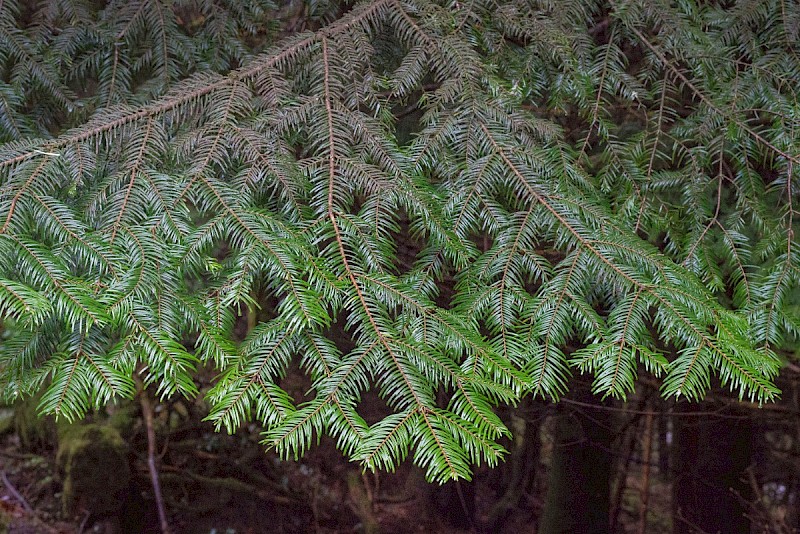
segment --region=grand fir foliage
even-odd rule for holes
[[[392,468],[409,455],[436,481],[470,476],[471,465],[502,459],[501,438],[510,434],[493,408],[530,395],[559,399],[574,374],[591,373],[596,393],[625,399],[642,372],[661,376],[664,396],[699,398],[717,379],[741,398],[765,403],[780,394],[772,382],[798,333],[800,109],[798,102],[800,7],[795,1],[720,2],[475,0],[452,2],[381,0],[351,6],[308,2],[301,30],[282,38],[265,26],[288,8],[259,2],[185,0],[4,2],[0,6],[0,309],[7,338],[0,345],[0,386],[8,400],[42,390],[40,410],[74,419],[112,399],[135,395],[135,372],[165,396],[203,394],[215,425],[231,432],[248,420],[264,425],[264,443],[290,458],[303,453],[320,435],[332,435],[342,452],[368,469]],[[388,416],[370,424],[359,413],[360,398],[370,389],[385,401]],[[301,402],[280,387],[290,369],[300,369],[312,385]],[[195,371],[202,367],[218,373],[211,387],[199,390]],[[240,315],[256,316],[263,319],[242,335]]]

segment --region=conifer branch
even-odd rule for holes
[[[475,0],[452,9],[436,2],[378,0],[357,5],[317,32],[295,34],[257,54],[251,43],[270,39],[247,14],[258,9],[220,4],[201,21],[181,21],[163,0],[88,5],[76,15],[93,31],[57,36],[66,15],[42,2],[33,8],[42,42],[28,44],[25,15],[0,9],[0,53],[9,63],[0,80],[0,225],[0,315],[9,338],[0,343],[0,390],[10,399],[43,389],[41,409],[76,419],[97,403],[134,395],[132,372],[143,368],[161,396],[198,395],[198,364],[218,375],[206,397],[215,427],[231,431],[252,419],[264,426],[264,443],[285,457],[302,455],[320,435],[330,435],[343,453],[370,469],[393,469],[410,454],[434,481],[471,477],[470,467],[484,460],[494,466],[505,453],[498,440],[510,434],[495,410],[531,394],[557,399],[570,388],[572,369],[594,374],[594,393],[626,400],[644,371],[662,379],[662,395],[701,398],[715,375],[739,397],[766,402],[780,394],[773,382],[800,329],[796,320],[800,252],[795,245],[797,130],[792,118],[797,102],[798,57],[780,30],[784,15],[772,4],[750,25],[783,54],[768,55],[741,40],[724,4],[708,4],[706,25],[697,28],[694,3],[614,6],[601,35],[579,1],[537,8],[519,0]],[[374,390],[388,408],[388,416],[369,425],[359,413],[365,392]],[[280,384],[287,373],[302,373],[312,386],[297,403]],[[18,82],[24,73],[36,79],[32,92]],[[675,27],[668,41],[660,39],[666,20]],[[22,138],[32,132],[47,132],[51,139]],[[68,90],[87,82],[74,99]]]

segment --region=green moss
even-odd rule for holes
[[[28,450],[32,450],[52,446],[56,440],[56,425],[52,417],[43,417],[38,414],[37,407],[40,399],[39,395],[19,401],[13,404],[14,413],[13,420],[13,428],[20,440],[22,447]]]
[[[74,425],[62,430],[56,461],[63,483],[62,505],[65,513],[70,514],[85,510],[97,516],[113,515],[119,512],[125,503],[130,481],[130,471],[127,455],[127,446],[116,429],[96,424]]]
[[[0,534],[7,534],[10,523],[12,518],[0,508]]]
[[[105,424],[117,430],[123,439],[128,438],[132,435],[138,415],[138,404],[126,399],[119,399],[114,403],[105,407],[107,417]]]
[[[4,406],[0,406],[0,436],[6,433],[14,430],[14,412],[13,408],[8,407]]]

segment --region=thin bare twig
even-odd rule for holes
[[[33,514],[34,512],[32,508],[27,501],[8,479],[6,474],[4,470],[0,470],[0,476],[5,487],[11,494],[23,507],[27,512]]]
[[[623,442],[619,448],[619,452],[611,451],[607,451],[618,455],[623,450],[621,457],[624,459],[621,470],[619,470],[618,480],[611,503],[610,512],[610,528],[613,533],[617,530],[619,516],[622,509],[622,501],[627,484],[626,483],[631,463],[633,463],[633,455],[641,417],[644,412],[642,408],[646,405],[647,399],[642,399],[637,403],[638,409],[631,411],[632,416],[629,420],[619,431],[623,438]]]
[[[650,472],[650,465],[652,445],[653,421],[653,413],[648,413],[645,417],[645,423],[643,449],[643,463],[641,479],[641,486],[640,490],[641,498],[639,523],[638,534],[646,534],[647,530],[647,521],[649,494]]]
[[[22,460],[29,460],[35,458],[41,458],[41,456],[36,454],[30,453],[20,453],[3,450],[0,450],[0,455],[8,458]]]
[[[167,518],[159,478],[159,473],[156,461],[157,451],[157,446],[155,432],[153,422],[153,407],[142,380],[137,375],[135,378],[139,392],[139,399],[146,430],[148,447],[147,461],[157,509],[162,534],[172,534]]]
[[[763,507],[764,500],[764,496],[755,474],[754,466],[750,465],[745,471],[747,476],[747,480],[753,495],[755,498],[755,502],[743,498],[739,493],[734,491],[736,498],[744,505],[753,510],[759,521],[767,523],[772,527],[770,531],[780,534],[790,534],[795,531],[782,519],[776,517]]]

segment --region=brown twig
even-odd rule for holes
[[[5,487],[18,502],[22,505],[26,512],[33,514],[34,512],[32,508],[27,501],[19,492],[10,481],[7,476],[4,470],[0,470],[0,476]]]
[[[695,534],[711,534],[698,526],[698,525],[691,521],[685,516],[683,514],[682,510],[679,508],[673,516],[673,518],[688,526],[692,529]]]
[[[136,374],[135,378],[139,392],[139,399],[146,430],[148,447],[147,460],[148,466],[162,534],[172,534],[167,518],[159,478],[159,474],[156,461],[157,451],[157,446],[155,432],[153,422],[153,407],[142,380]]]
[[[30,453],[20,453],[3,450],[0,450],[0,455],[8,458],[20,460],[29,460],[35,458],[41,458],[41,456],[36,454]]]
[[[86,510],[83,514],[83,517],[79,525],[77,530],[78,534],[82,534],[85,532],[85,528],[91,515],[91,511]]]
[[[623,452],[622,457],[624,461],[622,464],[622,469],[618,477],[618,481],[615,489],[610,511],[610,525],[611,531],[616,531],[620,514],[622,510],[622,502],[627,484],[626,483],[631,464],[633,460],[633,456],[638,428],[641,418],[638,410],[634,412],[628,431],[624,435],[624,442],[620,448]],[[645,405],[641,401],[640,406]]]
[[[648,413],[645,417],[645,423],[643,449],[643,465],[641,477],[641,484],[640,493],[641,497],[639,524],[638,534],[645,534],[647,531],[647,521],[649,493],[650,464],[652,444],[653,420],[653,413]]]
[[[772,532],[783,534],[784,533],[789,534],[795,531],[782,519],[779,519],[774,516],[769,511],[764,509],[764,496],[755,474],[754,466],[750,465],[745,471],[747,475],[748,484],[756,499],[755,503],[745,499],[735,491],[734,493],[738,499],[755,512],[760,520],[770,525]]]
[[[28,513],[38,529],[36,532],[46,532],[52,534],[59,534],[61,531],[54,528],[43,522],[36,512],[22,495],[13,485],[8,478],[4,470],[0,470],[0,477],[7,491],[20,503],[24,510]],[[37,455],[31,455],[32,457]]]

